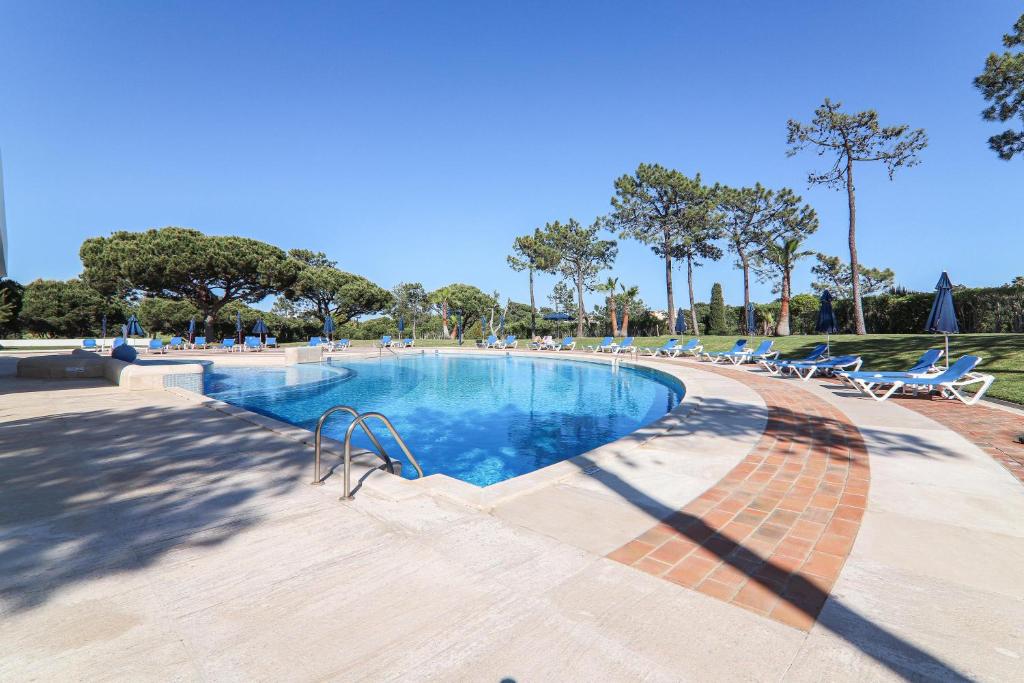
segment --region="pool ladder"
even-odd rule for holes
[[[375,455],[383,461],[388,472],[395,474],[394,463],[380,442],[367,425],[366,421],[372,418],[383,422],[409,461],[416,470],[419,478],[424,477],[422,469],[389,419],[379,412],[360,413],[350,406],[344,405],[337,405],[325,411],[318,420],[315,432],[315,442],[314,477],[311,484],[318,485],[324,484],[320,474],[322,442],[322,429],[328,417],[337,412],[346,412],[353,416],[353,420],[347,429],[344,440],[343,491],[342,500],[352,500],[351,481],[351,440],[357,426],[361,427],[376,449]]]

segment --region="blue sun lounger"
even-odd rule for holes
[[[99,347],[95,338],[86,338],[82,340],[81,348],[85,350],[98,351]]]
[[[803,381],[807,381],[816,374],[829,374],[850,368],[854,371],[858,371],[862,363],[861,357],[852,355],[846,355],[822,360],[791,363],[785,367],[795,374]]]
[[[773,350],[773,340],[763,340],[756,349],[752,351],[746,350],[736,353],[729,353],[723,357],[729,360],[735,365],[739,365],[748,362],[756,362],[771,359],[777,357],[779,353],[777,350]]]
[[[692,338],[684,344],[676,346],[671,355],[671,357],[676,357],[685,354],[689,354],[694,357],[699,357],[703,349],[703,347],[698,338]]]
[[[731,350],[722,352],[702,352],[700,357],[705,360],[709,360],[714,364],[716,364],[722,360],[729,359],[730,356],[746,351],[747,349],[746,345],[747,341],[746,339],[738,339]]]
[[[660,347],[642,347],[638,349],[639,355],[646,355],[657,356],[663,353],[666,355],[670,355],[678,344],[679,339],[671,338]]]
[[[835,374],[856,388],[862,388],[862,384],[873,385],[879,383],[871,380],[888,378],[895,379],[939,374],[943,370],[935,366],[944,353],[941,349],[929,349],[921,356],[915,364],[905,371],[860,371],[852,372],[842,371]],[[860,384],[855,380],[861,380]]]
[[[500,340],[496,343],[495,348],[500,349],[510,349],[508,348],[516,349],[518,344],[518,338],[514,335],[508,335],[504,340]]]
[[[497,337],[494,335],[489,335],[486,339],[477,342],[477,347],[482,348],[494,348],[498,341]]]
[[[611,353],[616,354],[626,352],[634,352],[636,349],[633,336],[628,336],[619,344],[612,344]]]
[[[589,345],[585,347],[585,350],[590,351],[594,353],[606,351],[611,349],[613,342],[613,337],[609,336],[605,336],[597,345]]]
[[[571,337],[565,337],[560,343],[552,345],[552,349],[557,351],[566,350],[574,350],[576,345],[575,340]]]
[[[962,357],[942,373],[932,376],[895,378],[879,378],[869,386],[882,386],[891,385],[887,392],[879,395],[870,390],[867,383],[863,383],[861,387],[863,391],[879,402],[886,400],[900,389],[913,388],[923,388],[930,392],[934,390],[960,401],[966,405],[972,405],[982,398],[995,379],[992,375],[972,372],[981,361],[980,357],[968,355]],[[969,398],[960,392],[964,387],[980,383],[981,385],[973,396]]]
[[[771,359],[765,359],[760,361],[760,365],[772,375],[777,375],[784,369],[790,365],[796,363],[803,363],[817,361],[821,360],[827,357],[828,349],[828,344],[817,344],[805,358],[801,359],[781,359],[777,358]]]

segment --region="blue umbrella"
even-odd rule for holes
[[[194,317],[190,319],[187,332],[189,342],[193,344],[195,337],[195,321]]]
[[[687,327],[686,323],[685,316],[681,314],[677,314],[674,331],[677,334],[681,335],[686,333]]]
[[[830,356],[830,334],[838,332],[836,320],[832,305],[832,296],[830,291],[826,290],[822,292],[820,299],[820,305],[815,328],[816,332],[826,334],[827,349],[826,354]]]
[[[269,330],[262,318],[259,318],[255,324],[252,330],[252,334],[257,334],[264,335],[269,333]]]
[[[500,316],[499,323],[499,336],[503,336],[504,334],[505,321],[506,317],[504,311]]]
[[[463,335],[462,324],[463,320],[461,311],[456,312],[457,338],[458,342],[457,344],[461,346],[463,342]]]
[[[399,317],[398,321],[397,330],[398,328],[399,337],[403,335],[405,327],[404,317]]]
[[[746,332],[749,336],[755,334],[756,321],[755,312],[755,306],[752,302],[748,302],[745,313],[746,319]]]
[[[954,308],[952,292],[952,284],[948,274],[944,270],[936,286],[937,292],[925,327],[926,331],[945,334],[945,350],[946,366],[948,369],[949,347],[949,341],[948,334],[959,334],[959,327]]]
[[[335,324],[331,315],[327,315],[324,320],[323,329],[324,333],[328,335],[329,339],[331,339],[331,336],[335,330]]]
[[[236,311],[236,320],[235,327],[237,339],[240,344],[242,340],[242,331],[243,329],[240,311]]]
[[[125,327],[125,334],[128,336],[144,336],[145,334],[135,314],[132,314],[129,318]]]
[[[486,335],[485,323],[486,319],[486,314],[481,311],[480,322],[482,336]]]

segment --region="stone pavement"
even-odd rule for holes
[[[373,476],[350,504],[337,501],[338,485],[308,486],[312,450],[300,442],[164,391],[124,391],[99,382],[0,381],[0,680],[573,680],[764,680],[1015,679],[1024,657],[1024,594],[1018,574],[1024,563],[1024,487],[973,442],[900,404],[877,404],[827,382],[800,383],[669,360],[693,390],[695,406],[688,428],[576,470],[570,476],[481,510],[457,502],[413,481],[377,486]],[[752,474],[781,494],[781,473],[814,433],[797,414],[805,403],[835,426],[851,454],[843,489],[813,494],[805,507],[833,510],[856,503],[862,448],[870,464],[870,485],[859,531],[816,621],[808,627],[750,609],[604,557],[675,512],[695,504],[703,517],[732,496]],[[839,474],[807,457],[818,489]],[[786,455],[775,451],[780,427],[794,430]],[[730,493],[719,501],[699,496],[722,487]],[[781,400],[764,383],[785,387]]]

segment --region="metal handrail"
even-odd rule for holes
[[[338,405],[327,410],[319,418],[315,432],[315,443],[314,477],[311,484],[318,485],[323,483],[320,476],[320,470],[322,439],[322,429],[328,417],[338,411],[346,411],[355,418],[359,418],[360,414],[352,407],[344,405]],[[385,462],[389,472],[394,473],[394,467],[393,462],[375,436],[361,421],[361,423],[365,432],[377,450],[377,456]]]
[[[377,412],[367,412],[357,416],[349,426],[347,430],[344,443],[343,495],[341,500],[351,500],[351,439],[357,424],[362,426],[369,433],[368,429],[365,425],[365,421],[369,418],[375,418],[384,423],[408,459],[416,470],[420,478],[424,477],[422,469],[393,425],[385,415]]]

